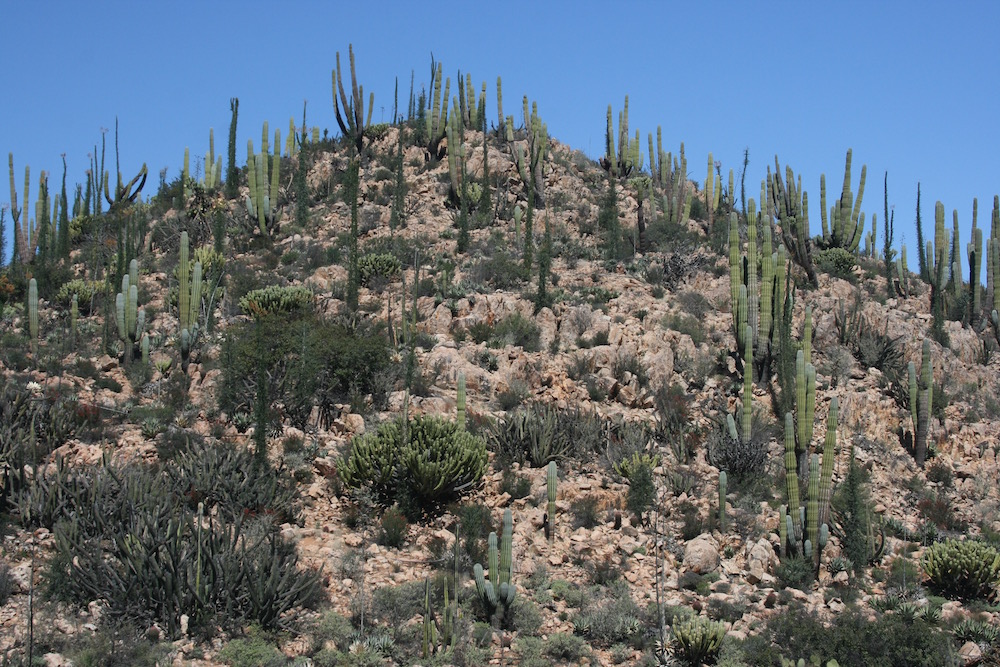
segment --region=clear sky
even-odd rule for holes
[[[739,168],[745,147],[750,153],[746,194],[754,196],[775,155],[799,173],[810,196],[812,232],[819,232],[819,178],[825,172],[834,195],[840,191],[846,149],[853,147],[855,189],[861,164],[869,166],[863,209],[882,218],[882,177],[888,170],[890,203],[896,209],[897,245],[904,236],[915,268],[914,212],[917,181],[922,183],[923,218],[932,225],[934,200],[959,210],[963,245],[968,240],[973,196],[980,198],[979,226],[987,228],[993,196],[1000,191],[1000,3],[900,1],[837,2],[620,2],[583,0],[550,2],[281,2],[68,2],[0,0],[4,30],[0,90],[0,151],[13,153],[19,191],[26,163],[32,168],[32,201],[37,193],[37,173],[45,168],[57,188],[63,152],[67,155],[69,183],[84,182],[89,153],[108,127],[110,172],[115,118],[119,120],[122,170],[127,179],[146,161],[151,175],[143,196],[155,194],[161,168],[173,179],[179,173],[186,145],[196,157],[207,153],[209,127],[215,127],[216,153],[225,155],[231,96],[240,98],[238,160],[244,160],[248,137],[258,145],[263,120],[286,133],[290,116],[301,119],[303,101],[309,101],[307,124],[335,131],[329,78],[338,49],[346,63],[348,44],[353,43],[359,80],[375,97],[373,122],[391,119],[395,78],[399,78],[400,106],[405,108],[412,70],[418,87],[428,81],[431,51],[453,78],[458,70],[471,73],[477,89],[485,79],[491,119],[495,116],[495,81],[502,75],[505,113],[517,114],[524,93],[536,102],[551,136],[596,158],[603,152],[607,104],[617,112],[629,94],[631,129],[640,129],[645,153],[646,134],[661,126],[665,151],[685,142],[690,177],[703,183],[709,150],[724,170]],[[6,184],[0,190],[0,206],[10,200]]]

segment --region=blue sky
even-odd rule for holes
[[[4,23],[0,152],[13,152],[19,191],[25,163],[31,166],[35,199],[38,171],[48,170],[55,184],[61,176],[61,153],[67,154],[69,183],[83,182],[89,153],[108,127],[110,171],[115,117],[120,125],[122,171],[128,179],[146,161],[151,175],[143,196],[154,194],[161,168],[173,179],[180,171],[185,146],[201,157],[208,149],[208,128],[215,127],[217,153],[225,154],[231,96],[240,97],[238,159],[244,160],[247,137],[258,144],[263,120],[286,133],[289,117],[301,118],[303,100],[308,100],[308,124],[335,129],[329,80],[336,54],[353,42],[360,82],[375,94],[374,122],[391,118],[395,77],[399,78],[401,106],[406,106],[411,70],[418,86],[428,78],[431,51],[450,74],[470,72],[477,87],[487,81],[488,107],[495,117],[495,78],[502,75],[505,113],[516,113],[524,93],[536,102],[551,136],[596,158],[603,151],[607,104],[618,111],[629,94],[631,128],[645,135],[662,125],[664,149],[674,151],[685,141],[691,179],[704,181],[708,151],[727,169],[739,169],[745,147],[750,154],[746,193],[755,196],[774,154],[801,174],[810,196],[812,231],[819,232],[819,177],[825,171],[830,188],[839,193],[846,149],[853,147],[855,189],[861,164],[869,166],[863,210],[882,216],[882,176],[888,170],[890,204],[896,208],[897,245],[904,236],[915,267],[914,207],[917,182],[922,182],[924,218],[932,223],[934,200],[959,211],[963,245],[968,240],[973,196],[980,198],[979,226],[987,226],[993,197],[1000,189],[1000,49],[996,42],[1000,2],[959,2],[947,8],[927,2],[503,2],[497,3],[447,2],[58,2],[1,0]],[[8,187],[0,188],[0,205],[9,201]]]

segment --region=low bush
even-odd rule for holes
[[[309,288],[302,286],[289,286],[285,287],[272,285],[264,288],[256,289],[246,293],[239,301],[240,308],[246,314],[256,318],[260,318],[270,315],[291,315],[304,314],[312,308],[314,297],[313,293]]]
[[[987,598],[993,595],[1000,576],[1000,553],[996,548],[979,541],[953,539],[934,544],[927,548],[921,560],[921,566],[931,587],[946,597],[969,600]]]
[[[534,403],[525,408],[509,414],[489,426],[486,435],[487,441],[501,462],[516,462],[540,468],[550,461],[561,461],[590,452],[596,451],[603,440],[603,423],[596,414],[585,412],[579,409],[564,410],[548,405]]]
[[[414,514],[431,511],[476,485],[481,480],[487,465],[486,444],[482,439],[458,428],[455,423],[433,416],[419,416],[406,422],[399,420],[383,423],[377,431],[354,438],[349,451],[338,467],[341,479],[347,488],[368,487],[385,506],[398,501],[409,518],[417,518]]]

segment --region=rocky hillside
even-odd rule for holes
[[[738,203],[732,181],[707,197],[662,150],[654,170],[612,154],[601,165],[556,142],[528,112],[523,127],[509,133],[456,126],[436,140],[421,121],[366,128],[358,141],[309,140],[242,169],[236,198],[211,179],[166,181],[146,204],[111,196],[112,210],[74,209],[67,258],[39,251],[3,269],[0,527],[0,651],[5,664],[27,664],[29,651],[47,664],[313,665],[784,664],[972,664],[995,659],[998,509],[997,343],[985,307],[968,304],[969,283],[895,272],[887,289],[883,257],[813,238],[816,283],[779,241],[796,237],[786,210]],[[733,317],[739,284],[746,287],[750,319]],[[753,328],[751,355],[738,340],[736,320]],[[773,256],[789,289],[775,289]]]

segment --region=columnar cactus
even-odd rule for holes
[[[333,95],[336,119],[339,127],[344,137],[349,139],[355,148],[357,154],[361,154],[366,130],[370,125],[374,99],[373,92],[369,96],[367,117],[364,112],[364,103],[363,86],[359,86],[356,75],[353,46],[349,44],[349,55],[352,92],[350,101],[345,93],[341,69],[339,51],[336,55],[336,69],[332,71]],[[342,104],[344,114],[340,113]]]
[[[911,418],[914,457],[918,467],[923,467],[926,456],[926,445],[930,416],[933,404],[933,379],[931,357],[930,340],[924,339],[922,348],[921,367],[919,378],[913,361],[908,363],[909,398]]]
[[[502,527],[502,536],[499,543],[495,532],[490,533],[488,539],[488,579],[484,575],[483,566],[477,563],[474,567],[474,577],[478,596],[491,617],[497,615],[504,616],[514,601],[516,590],[511,580],[512,546],[512,517],[510,509],[504,511]]]
[[[456,422],[460,430],[466,429],[466,379],[464,373],[458,375],[457,385],[456,408],[457,409]]]
[[[852,152],[849,148],[847,153],[844,179],[841,196],[831,207],[829,225],[827,220],[825,175],[821,175],[821,217],[824,242],[826,246],[842,248],[852,253],[856,252],[864,232],[864,215],[860,212],[866,177],[866,164],[862,167],[857,198],[855,200],[851,187],[851,168]]]
[[[255,155],[252,140],[248,140],[247,155],[247,168],[249,192],[246,198],[247,209],[252,218],[256,218],[262,235],[267,236],[269,227],[273,227],[276,217],[276,208],[280,176],[280,143],[275,141],[276,156],[268,155],[267,124],[265,120],[263,132],[262,152]]]
[[[144,310],[138,308],[138,290],[137,281],[133,283],[130,277],[134,273],[132,264],[136,265],[135,269],[137,272],[137,262],[133,259],[130,265],[130,272],[122,277],[122,289],[116,296],[116,318],[119,336],[123,342],[124,348],[124,357],[126,364],[131,363],[134,355],[134,349],[140,338],[144,327],[145,315]]]
[[[982,229],[977,227],[978,201],[974,198],[971,237],[966,249],[970,268],[969,291],[969,322],[975,326],[979,323],[982,312],[980,278],[982,270],[983,246],[983,240]]]
[[[202,266],[200,261],[195,262],[192,269],[189,258],[189,244],[187,231],[181,233],[178,270],[179,292],[179,339],[182,365],[182,369],[186,372],[191,349],[197,338],[199,330],[198,322],[201,300],[202,278]]]
[[[838,420],[838,405],[835,397],[831,402],[826,439],[822,454],[822,466],[819,455],[813,454],[809,457],[807,497],[804,507],[800,505],[798,463],[796,453],[793,416],[790,412],[785,415],[785,477],[788,505],[780,507],[779,526],[779,536],[782,546],[783,555],[800,555],[812,559],[815,567],[819,567],[821,552],[827,541],[829,533],[830,500],[832,496],[832,480],[833,466],[836,455],[836,432]]]
[[[31,351],[33,356],[37,359],[38,333],[38,297],[37,282],[35,278],[31,278],[29,282],[28,291],[28,313],[29,335]]]
[[[74,293],[71,298],[70,321],[70,328],[72,343],[75,347],[77,338],[78,330],[79,307],[78,302],[78,295]]]
[[[441,84],[442,80],[442,65],[439,61],[435,72],[432,62],[432,84],[433,92],[429,101],[432,105],[426,117],[426,134],[428,138],[427,152],[434,160],[441,157],[439,148],[441,140],[446,136],[448,117],[448,106],[450,83],[450,78],[445,79],[444,91],[442,96]]]
[[[718,516],[720,532],[725,533],[727,529],[726,502],[727,490],[727,474],[724,470],[719,472],[719,501]]]
[[[783,240],[794,262],[806,272],[808,279],[812,285],[819,286],[812,259],[812,242],[809,235],[808,204],[807,193],[801,189],[801,178],[796,179],[791,167],[786,166],[785,181],[781,179],[777,156],[775,162],[775,173],[768,173],[768,188],[770,204],[781,227]]]
[[[549,461],[547,468],[547,494],[548,502],[547,511],[545,517],[545,530],[547,535],[547,539],[552,542],[555,536],[555,526],[556,504],[558,479],[557,474],[557,467],[555,461]]]

